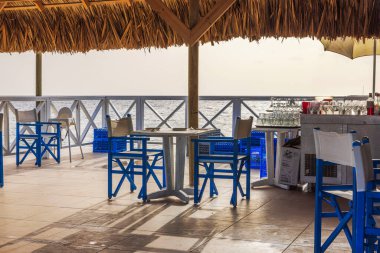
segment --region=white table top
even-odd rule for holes
[[[253,130],[251,131],[264,132],[288,132],[298,130],[301,128],[299,127],[256,127],[251,129]]]
[[[132,134],[141,135],[143,135],[155,137],[162,137],[171,136],[169,137],[184,136],[190,137],[192,136],[194,137],[199,136],[205,134],[211,133],[217,130],[213,129],[191,129],[181,130],[165,129],[156,130],[155,131],[149,130],[138,130],[133,132]]]

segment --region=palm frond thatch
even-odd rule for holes
[[[132,1],[114,2],[107,4],[94,4],[88,7],[77,0],[40,0],[40,8],[34,1],[19,1],[7,2],[0,13],[0,52],[22,52],[31,50],[41,52],[86,52],[90,50],[157,48],[165,48],[184,44],[183,39],[179,36],[143,1]],[[239,37],[255,40],[265,37],[298,37],[331,38],[351,36],[356,38],[375,37],[380,37],[380,0],[238,0],[201,38],[201,43],[224,41]],[[188,0],[163,0],[167,5],[184,23],[188,25]],[[201,17],[215,4],[215,0],[201,0]],[[70,7],[55,6],[58,4],[66,4]]]

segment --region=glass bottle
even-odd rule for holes
[[[374,115],[374,100],[372,96],[372,93],[369,93],[369,96],[366,102],[367,102],[367,115]]]
[[[375,98],[374,111],[374,115],[380,115],[380,106],[379,95],[380,95],[379,93],[375,93]]]

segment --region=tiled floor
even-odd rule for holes
[[[14,157],[5,157],[5,187],[0,190],[0,252],[99,252],[108,253],[137,252],[235,252],[277,252],[294,253],[313,252],[313,195],[295,191],[286,191],[278,188],[264,187],[252,190],[252,197],[250,201],[242,200],[235,209],[229,205],[230,191],[228,181],[217,181],[220,197],[209,199],[206,194],[200,206],[195,208],[192,204],[185,205],[174,199],[168,199],[153,201],[144,205],[137,198],[137,193],[129,193],[127,185],[123,187],[118,197],[111,201],[107,201],[106,188],[107,190],[106,156],[87,152],[84,161],[76,154],[71,165],[65,155],[60,165],[55,164],[50,160],[44,160],[43,168],[36,168],[30,160],[19,168],[15,167]],[[329,252],[351,252],[344,236],[340,235],[333,245]],[[333,227],[332,223],[324,225],[324,232],[329,233]],[[148,186],[151,191],[156,190],[156,186],[152,183]]]

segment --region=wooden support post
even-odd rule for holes
[[[199,94],[198,90],[199,76],[199,43],[197,42],[188,46],[188,119],[189,127],[198,128],[198,104]],[[199,0],[189,0],[189,18],[190,30],[197,25],[199,18]],[[189,180],[190,186],[194,186],[194,158],[193,145],[190,141],[189,148]]]
[[[37,54],[36,52],[36,88],[35,93],[36,97],[42,96],[42,53],[38,52]],[[36,109],[39,105],[39,101],[36,101]]]
[[[42,96],[42,53],[38,53],[40,52],[36,53],[36,92],[36,96]]]

